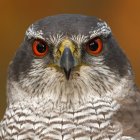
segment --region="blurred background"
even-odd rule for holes
[[[16,50],[22,41],[23,40],[25,31],[30,24],[37,20],[46,16],[65,13],[76,13],[95,16],[99,17],[107,22],[111,26],[112,30],[120,45],[123,48],[132,64],[135,74],[137,83],[140,87],[140,0],[134,0],[133,1],[127,0],[41,0],[37,1],[33,0],[26,0],[22,1],[16,0],[1,0],[0,3],[0,119],[1,119],[5,110],[6,106],[6,80],[8,63],[12,58]]]

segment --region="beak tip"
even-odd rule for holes
[[[64,69],[65,75],[67,80],[69,80],[71,71],[71,69],[68,70]]]

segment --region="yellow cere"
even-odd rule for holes
[[[61,53],[62,56],[64,50],[66,47],[70,48],[70,49],[72,53],[73,54],[76,48],[74,44],[71,40],[67,39],[64,39],[61,43],[59,49],[59,50]]]

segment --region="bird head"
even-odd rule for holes
[[[133,76],[130,64],[127,58],[115,40],[113,36],[110,28],[107,23],[95,17],[86,16],[80,15],[76,15],[67,14],[61,15],[47,17],[36,22],[29,27],[26,32],[25,37],[12,62],[9,67],[8,88],[8,94],[10,99],[14,101],[18,97],[22,99],[24,98],[43,97],[44,100],[58,102],[66,102],[70,101],[76,103],[93,100],[94,98],[102,96],[110,96],[113,98],[119,98],[125,96],[126,90],[131,89],[127,87],[132,87]]]

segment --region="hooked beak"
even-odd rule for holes
[[[60,65],[64,70],[66,77],[66,78],[68,81],[70,76],[71,70],[74,66],[74,58],[70,49],[71,48],[67,48],[67,46],[64,50],[64,51],[60,60]]]
[[[70,40],[64,40],[64,41],[60,47],[62,49],[61,53],[62,51],[62,54],[60,60],[60,65],[64,70],[67,81],[68,79],[69,81],[71,70],[74,66],[75,62],[74,57],[72,51],[73,53],[74,47],[74,46]]]

